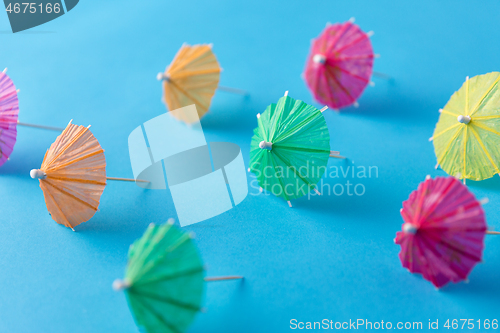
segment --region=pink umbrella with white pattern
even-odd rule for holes
[[[344,23],[329,24],[317,39],[313,40],[311,51],[307,61],[304,77],[307,84],[317,101],[337,110],[352,104],[358,105],[357,101],[370,81],[375,56],[369,38],[374,32],[364,33],[354,22],[354,18]]]
[[[9,158],[16,142],[17,132],[17,125],[37,128],[58,131],[63,131],[64,129],[60,128],[45,126],[24,123],[20,123],[18,120],[19,107],[18,94],[19,90],[17,90],[13,82],[7,74],[7,67],[0,74],[0,166],[2,166]]]
[[[466,279],[475,265],[482,260],[485,233],[498,234],[500,233],[487,231],[485,216],[481,204],[469,190],[457,179],[453,177],[439,177],[432,179],[428,176],[426,180],[420,184],[417,190],[411,193],[409,199],[403,202],[401,214],[405,222],[402,226],[402,231],[397,233],[395,242],[401,246],[400,259],[403,266],[413,273],[419,273],[438,288],[443,286],[450,282],[458,282]]]

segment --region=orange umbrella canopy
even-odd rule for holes
[[[106,185],[106,164],[104,151],[97,140],[87,127],[75,125],[70,122],[66,128],[51,146],[45,155],[41,168],[32,170],[31,177],[39,179],[40,185],[43,192],[48,211],[56,222],[72,229],[76,226],[91,219],[98,208],[100,198]]]
[[[167,67],[166,72],[158,74],[158,79],[163,80],[164,100],[168,109],[172,111],[188,105],[195,104],[200,119],[207,112],[219,83],[221,69],[215,55],[212,50],[212,45],[191,45],[184,44],[178,52],[171,64]],[[199,120],[180,114],[175,117],[184,117],[181,120],[187,123],[192,123]]]

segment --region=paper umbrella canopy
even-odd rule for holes
[[[215,55],[212,50],[212,45],[191,45],[184,44],[164,73],[159,73],[157,78],[163,81],[163,98],[168,110],[172,111],[195,103],[200,118],[207,113],[216,90],[218,86],[221,69]],[[199,119],[192,119],[188,117],[178,119],[191,124]]]
[[[16,141],[17,131],[17,124],[19,109],[19,105],[16,88],[13,82],[4,71],[0,73],[0,166],[2,166],[8,159],[13,150]]]
[[[485,234],[487,230],[484,213],[480,203],[468,189],[460,181],[453,177],[438,177],[434,180],[429,177],[420,184],[417,190],[411,193],[409,199],[403,202],[401,213],[404,223],[401,231],[397,233],[395,242],[401,246],[399,257],[403,266],[413,273],[419,273],[438,288],[442,287],[451,281],[456,282],[466,279],[476,263],[481,261]]]
[[[335,152],[330,152],[330,136],[326,122],[320,110],[299,100],[287,96],[288,91],[284,97],[280,98],[277,104],[270,104],[263,114],[258,116],[258,126],[255,130],[251,141],[250,156],[250,171],[254,173],[261,187],[277,196],[284,198],[291,205],[289,200],[301,197],[311,191],[316,190],[316,185],[325,172],[329,157],[334,157]]]
[[[70,122],[64,131],[57,138],[46,153],[40,169],[31,170],[31,177],[39,179],[40,186],[43,192],[48,211],[56,222],[70,228],[74,227],[92,218],[98,208],[100,198],[106,185],[106,164],[104,151],[97,140],[87,127],[75,125]]]
[[[203,264],[193,239],[193,233],[187,233],[172,225],[175,222],[171,218],[167,224],[157,226],[152,223],[142,237],[131,245],[128,255],[128,263],[124,279],[114,281],[113,290],[124,290],[131,310],[138,326],[149,333],[181,333],[186,330],[200,310],[205,291],[205,281],[222,281],[244,279],[240,276],[235,276],[208,278],[204,278],[205,274]]]
[[[304,76],[305,81],[312,92],[316,100],[334,109],[339,109],[353,104],[357,107],[357,101],[370,81],[375,57],[369,37],[371,33],[364,33],[354,22],[354,18],[342,24],[328,24],[319,37],[313,40],[311,50],[306,65]]]
[[[461,179],[481,180],[489,178],[500,172],[500,72],[493,72],[467,79],[461,88],[453,94],[448,102],[442,110],[432,138],[437,159],[436,167],[440,165],[444,172]]]

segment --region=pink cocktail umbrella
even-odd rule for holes
[[[0,73],[0,166],[6,162],[13,150],[16,141],[17,133],[17,125],[19,109],[19,106],[16,89],[12,80],[6,75],[5,70]]]
[[[65,129],[54,127],[23,123],[19,122],[18,118],[19,110],[18,91],[13,82],[7,74],[7,67],[0,74],[0,166],[2,166],[9,158],[16,142],[17,132],[17,125],[43,129],[57,131],[62,131]]]
[[[419,273],[438,288],[442,287],[451,281],[458,282],[466,279],[475,264],[481,261],[484,244],[485,233],[498,234],[497,232],[488,232],[484,213],[481,204],[467,188],[460,181],[453,177],[438,177],[434,180],[429,177],[419,185],[417,190],[411,193],[409,199],[403,202],[401,214],[405,222],[402,227],[402,231],[397,233],[395,242],[402,247],[399,256],[403,266],[413,273]]]
[[[353,104],[357,106],[357,100],[370,82],[375,57],[369,37],[373,32],[365,33],[354,23],[354,18],[342,24],[329,24],[317,39],[313,40],[311,52],[308,58],[304,75],[307,84],[317,101],[334,109],[339,109]]]

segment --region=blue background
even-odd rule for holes
[[[253,1],[81,1],[71,12],[45,25],[17,34],[11,34],[6,12],[0,14],[1,63],[20,90],[20,121],[64,127],[71,118],[76,124],[89,125],[106,152],[108,176],[132,177],[126,137],[137,126],[165,111],[156,74],[167,66],[182,43],[211,43],[223,69],[220,84],[249,90],[250,98],[217,92],[209,114],[201,121],[208,141],[230,141],[241,146],[247,165],[250,139],[257,115],[289,89],[291,97],[314,102],[301,77],[311,40],[319,34],[327,22],[345,21],[353,15],[362,29],[375,31],[372,41],[376,54],[375,70],[392,75],[390,82],[375,78],[376,88],[368,87],[361,99],[359,109],[349,108],[342,113],[324,112],[331,134],[332,148],[349,157],[349,161],[332,160],[329,166],[378,166],[379,178],[349,180],[353,183],[362,183],[367,190],[363,196],[336,195],[296,199],[292,210],[280,198],[253,193],[234,210],[185,229],[196,232],[198,245],[211,276],[243,274],[246,281],[208,284],[205,305],[207,312],[199,314],[189,332],[287,332],[291,318],[303,321],[365,319],[397,322],[438,320],[441,328],[447,318],[500,319],[500,238],[486,237],[483,263],[474,268],[468,284],[460,283],[437,291],[430,283],[402,268],[398,258],[399,247],[392,242],[403,221],[398,213],[402,203],[427,175],[444,175],[434,170],[435,160],[432,144],[428,142],[438,118],[438,111],[468,76],[499,70],[500,38],[500,3],[496,1],[289,1],[285,2]],[[0,170],[0,332],[137,332],[123,294],[110,289],[114,279],[123,276],[128,246],[142,234],[149,222],[163,222],[176,215],[169,191],[146,191],[132,184],[110,182],[103,195],[98,213],[74,232],[51,221],[38,184],[28,176],[30,169],[39,167],[45,152],[58,133],[19,127],[18,142],[10,160]],[[470,189],[478,198],[489,197],[490,203],[485,206],[489,226],[500,230],[500,177],[469,183]],[[324,179],[328,184],[344,183],[347,179]]]

